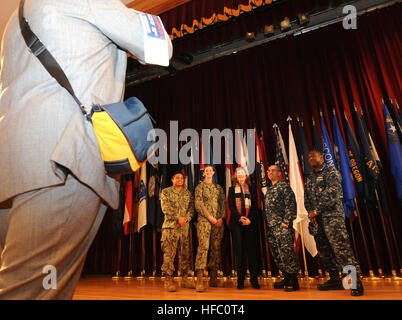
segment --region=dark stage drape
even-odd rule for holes
[[[169,131],[169,121],[178,120],[179,129],[194,128],[201,134],[201,129],[256,128],[259,133],[263,130],[269,161],[273,163],[275,155],[275,143],[272,125],[277,122],[287,147],[288,133],[286,118],[290,115],[295,120],[297,116],[303,121],[308,144],[312,145],[312,116],[319,130],[319,111],[323,112],[327,128],[332,128],[332,108],[336,111],[342,132],[345,112],[353,128],[354,103],[363,114],[383,165],[383,175],[389,203],[390,213],[396,233],[396,241],[401,244],[401,209],[398,205],[393,177],[390,170],[390,161],[381,103],[382,98],[389,104],[389,98],[402,102],[401,86],[402,82],[402,43],[401,39],[402,21],[402,6],[398,4],[391,7],[372,12],[358,18],[356,30],[344,30],[341,23],[299,36],[292,36],[230,55],[127,89],[126,96],[135,96],[144,102],[157,122],[157,127]],[[117,247],[118,239],[112,235],[111,218],[113,212],[109,211],[89,252],[84,271],[88,273],[112,273],[116,271]],[[368,238],[370,252],[378,249],[382,266],[387,273],[391,270],[384,234],[378,212],[373,211],[374,229],[367,228],[366,211],[361,212],[367,236],[376,238],[376,245]],[[367,262],[362,245],[362,238],[357,226],[352,226],[356,235],[358,256],[364,272],[368,272]],[[135,235],[135,246],[134,269],[139,271],[141,236]],[[149,271],[152,263],[152,237],[146,241],[146,270]],[[122,256],[122,273],[126,269],[128,250],[127,237],[123,237]],[[231,269],[224,264],[230,263],[228,245],[223,244],[223,270]],[[224,165],[219,165],[218,170],[219,182],[224,185]],[[158,265],[160,269],[161,260],[160,249],[158,246]],[[395,263],[400,266],[396,258],[396,249],[392,246]],[[292,132],[297,140],[296,121]],[[374,261],[375,271],[379,265]]]

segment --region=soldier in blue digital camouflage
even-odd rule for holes
[[[300,267],[297,260],[294,248],[294,240],[293,221],[296,217],[297,213],[297,208],[295,196],[288,183],[280,179],[281,174],[280,167],[273,165],[267,169],[268,176],[272,184],[268,189],[264,198],[265,206],[265,212],[268,235],[268,240],[273,257],[278,267],[282,272],[284,276],[283,280],[274,284],[274,288],[279,289],[283,289],[286,291],[295,291],[299,289],[299,286],[297,277]]]
[[[182,173],[178,172],[173,175],[172,180],[173,186],[163,189],[161,193],[161,207],[164,214],[164,222],[162,226],[161,246],[163,253],[163,264],[161,269],[166,278],[164,284],[165,289],[170,292],[176,291],[176,287],[173,280],[174,264],[174,260],[176,255],[178,244],[179,246],[179,269],[183,277],[181,282],[182,287],[195,288],[195,282],[189,279],[190,263],[189,223],[194,215],[194,201],[192,193],[184,186],[184,177]]]
[[[339,273],[346,265],[351,265],[356,268],[357,286],[351,290],[351,296],[360,296],[364,294],[364,289],[361,280],[359,279],[360,271],[360,267],[353,254],[345,224],[345,218],[342,200],[343,195],[341,184],[341,174],[333,167],[325,164],[322,152],[317,150],[313,150],[309,152],[308,160],[314,172],[306,179],[305,186],[305,207],[309,214],[310,221],[309,226],[310,233],[314,236],[320,257],[326,269],[330,275],[330,279],[323,284],[318,285],[318,290],[343,290],[344,288]]]
[[[210,272],[210,286],[214,287],[218,285],[217,278],[217,271],[220,261],[220,247],[224,232],[223,222],[226,216],[226,198],[222,187],[218,184],[213,183],[213,176],[215,172],[212,165],[206,165],[204,171],[204,181],[197,186],[195,190],[195,207],[198,213],[197,229],[198,245],[195,266],[197,273],[197,278],[196,291],[201,292],[205,290],[203,282],[203,270],[207,267],[207,261]]]

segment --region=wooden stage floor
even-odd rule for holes
[[[126,280],[122,277],[117,280],[113,280],[111,276],[99,275],[93,276],[87,275],[81,278],[73,296],[73,300],[352,300],[402,300],[402,280],[393,280],[389,278],[377,280],[362,279],[365,287],[365,295],[358,297],[351,297],[349,290],[339,291],[331,291],[323,292],[316,289],[318,283],[322,283],[326,279],[299,280],[300,290],[295,292],[286,292],[273,288],[274,281],[280,281],[278,280],[260,279],[260,289],[256,290],[252,288],[248,280],[245,281],[245,288],[241,290],[236,289],[236,280],[229,279],[225,280],[220,280],[221,287],[215,288],[209,288],[204,292],[199,293],[192,289],[180,288],[180,278],[174,278],[177,288],[177,292],[166,292],[163,288],[163,280],[158,276],[154,280],[144,277],[144,279],[138,279],[134,277],[130,280]]]

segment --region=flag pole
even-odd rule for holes
[[[236,268],[235,263],[235,259],[234,255],[233,246],[232,234],[230,233],[229,232],[230,241],[231,257],[231,264],[232,270],[231,277],[232,279],[236,279],[236,275],[235,268]]]
[[[377,277],[376,277],[374,273],[370,255],[369,253],[365,232],[363,226],[362,219],[361,221],[361,216],[356,198],[354,198],[355,205],[356,209],[355,213],[356,213],[359,223],[360,229],[363,239],[363,243],[369,267],[369,272],[370,280],[378,280],[381,278]],[[380,277],[382,276],[382,268],[379,267],[378,272]],[[352,222],[351,224],[351,229],[352,227]],[[374,233],[373,236],[374,238]]]
[[[261,237],[263,233],[260,227],[258,229],[259,239],[260,237],[259,246],[260,254],[262,266],[262,274],[263,278],[266,278],[266,268],[263,249],[263,242],[261,241]]]
[[[394,258],[393,257],[389,239],[389,236],[387,228],[384,217],[383,211],[380,200],[379,199],[377,188],[375,187],[374,189],[376,197],[376,199],[379,211],[383,229],[385,237],[385,240],[391,266],[392,278],[396,280],[397,280],[397,276],[395,268]],[[381,102],[383,105],[384,101],[382,97]],[[363,116],[363,112],[361,108],[360,110]],[[381,179],[381,177],[379,174],[379,179]],[[370,138],[370,134],[368,133],[368,134]],[[356,107],[355,105],[355,109],[356,111]],[[370,146],[373,147],[375,146]]]
[[[396,238],[394,230],[391,216],[387,216],[385,220],[386,222],[389,226],[391,233],[392,238],[396,251],[400,269],[400,274],[402,277],[402,266],[400,254],[399,252],[400,252],[397,239]],[[398,110],[398,114],[396,115],[399,119],[399,106],[396,98],[394,98],[395,102],[396,105]],[[397,278],[396,272],[393,276],[393,280],[398,280],[402,278],[398,277]],[[392,105],[393,102],[391,98],[389,98],[389,99]],[[384,103],[383,99],[382,98],[382,103]],[[387,188],[384,185],[385,189]]]
[[[383,271],[383,264],[378,252],[378,248],[377,244],[376,235],[374,231],[373,224],[373,218],[371,213],[368,209],[368,205],[366,200],[364,200],[365,204],[366,214],[368,219],[368,223],[371,235],[372,235],[372,240],[374,248],[374,253],[376,257],[378,268],[378,273],[380,278],[384,278]],[[358,215],[360,223],[360,227],[362,234],[363,236],[364,234],[364,230],[362,222],[360,215]],[[353,102],[353,106],[356,113],[357,114],[359,114],[355,102]],[[373,275],[372,280],[376,280],[373,273]],[[346,113],[345,115],[345,116],[347,120]]]
[[[305,274],[303,280],[305,280],[310,281],[314,279],[310,277],[309,277],[307,265],[306,258],[304,243],[303,234],[302,225],[301,220],[299,223],[300,233],[302,249],[304,265],[304,272]]]
[[[305,250],[304,243],[303,235],[302,224],[300,220],[299,222],[299,226],[301,241],[302,251],[304,266],[304,278],[302,279],[309,281],[313,280],[313,278],[309,277],[307,265]],[[287,119],[287,120],[290,126],[289,125],[289,129],[291,127],[290,123],[292,120],[292,119],[289,115]]]
[[[358,219],[360,230],[363,240],[363,244],[369,267],[369,272],[370,280],[378,280],[379,278],[375,276],[371,260],[371,257],[369,253],[366,237],[365,231],[364,230],[360,212],[359,210],[357,201],[355,196],[354,200],[355,206],[355,213]],[[353,245],[354,245],[356,254],[357,254],[353,230],[353,222],[351,218],[350,219],[350,226],[352,231],[352,235]],[[352,179],[354,188],[356,194],[356,186],[354,180],[355,179]],[[344,112],[344,116],[346,120],[347,122],[348,120],[345,110]],[[382,268],[379,268],[379,274],[381,277],[382,273]],[[354,104],[355,110],[357,110],[356,106]],[[372,232],[373,236],[374,238],[374,234]]]
[[[385,240],[388,253],[390,260],[391,265],[392,279],[394,280],[398,280],[398,279],[395,268],[395,263],[393,257],[392,252],[389,241],[389,237],[384,218],[383,213],[382,207],[380,202],[377,190],[377,188],[374,188],[379,211],[385,237]]]
[[[153,267],[152,276],[149,277],[150,280],[155,280],[156,274],[156,231],[154,227],[152,229],[152,234],[153,240],[152,238],[153,256]]]
[[[133,230],[132,223],[130,222],[131,226],[130,224],[129,244],[129,257],[128,261],[129,267],[128,265],[129,270],[127,276],[123,278],[126,280],[128,280],[132,279],[133,272],[132,267],[132,259],[133,243],[132,228]]]
[[[258,229],[258,234],[260,239],[259,244],[259,248],[262,266],[262,276],[265,280],[266,278],[266,268],[264,256],[264,250],[263,248],[264,244],[261,238],[263,235],[263,233],[260,227],[260,225]],[[263,213],[264,215],[264,211],[263,209],[264,205],[262,190],[262,178],[261,176],[261,181],[258,181],[258,175],[256,175],[256,185],[257,193],[259,193],[260,202],[260,206],[262,207],[261,217]],[[256,128],[256,126],[254,126],[254,132],[256,136],[256,139],[259,145],[260,145],[258,136]],[[261,147],[261,145],[259,148],[259,153],[260,151],[262,156]],[[258,190],[258,184],[260,184],[260,190]],[[259,170],[261,174],[261,166],[258,170]],[[258,163],[256,167],[258,168]],[[256,154],[256,158],[257,160],[257,156]],[[262,159],[259,160],[262,161]],[[257,153],[257,148],[256,151]]]
[[[145,226],[141,231],[141,269],[140,276],[137,277],[137,279],[144,279],[145,273],[145,260],[146,256],[145,249]]]
[[[389,226],[391,231],[391,235],[393,239],[395,247],[397,252],[397,256],[400,268],[400,274],[402,277],[402,268],[399,251],[399,247],[397,243],[393,227],[391,219],[391,217],[390,216],[385,219],[385,220]],[[401,280],[402,278],[397,276],[395,272],[392,279],[395,280]]]
[[[263,241],[265,252],[265,254],[267,258],[267,279],[272,280],[271,258],[270,255],[269,244],[267,240],[267,229],[266,222],[264,218],[265,212],[265,202],[263,199],[263,214],[262,218],[263,232]],[[263,165],[264,163],[264,154],[266,157],[265,143],[264,141],[264,150],[262,150],[262,143],[260,143],[261,147],[261,151],[263,156]],[[260,142],[262,141],[263,137],[263,130],[261,130],[261,135]],[[266,170],[269,168],[265,168],[265,164],[264,166],[264,170]]]
[[[121,254],[122,238],[120,234],[118,242],[117,264],[117,270],[115,274],[112,278],[113,280],[117,280],[120,279],[120,274],[121,258]]]

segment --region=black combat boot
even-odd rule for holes
[[[361,280],[359,278],[357,281],[357,285],[356,289],[352,289],[351,292],[351,296],[360,296],[364,295],[364,288]]]
[[[284,275],[284,279],[283,280],[279,282],[275,282],[274,284],[274,288],[277,289],[284,289],[284,285],[287,278],[288,278],[288,274],[284,272],[281,273]]]
[[[285,291],[289,292],[299,290],[298,277],[297,278],[298,274],[296,273],[294,274],[289,274],[288,277],[289,277],[287,283],[285,280],[284,289]]]
[[[258,282],[258,278],[256,276],[255,278],[251,278],[250,281],[251,284],[254,289],[260,289],[260,286]]]
[[[244,289],[244,280],[242,279],[238,279],[237,282],[237,289],[240,289],[238,290]]]
[[[344,288],[338,272],[336,273],[330,273],[330,279],[324,283],[317,286],[317,289],[321,291],[336,290],[344,290]]]

